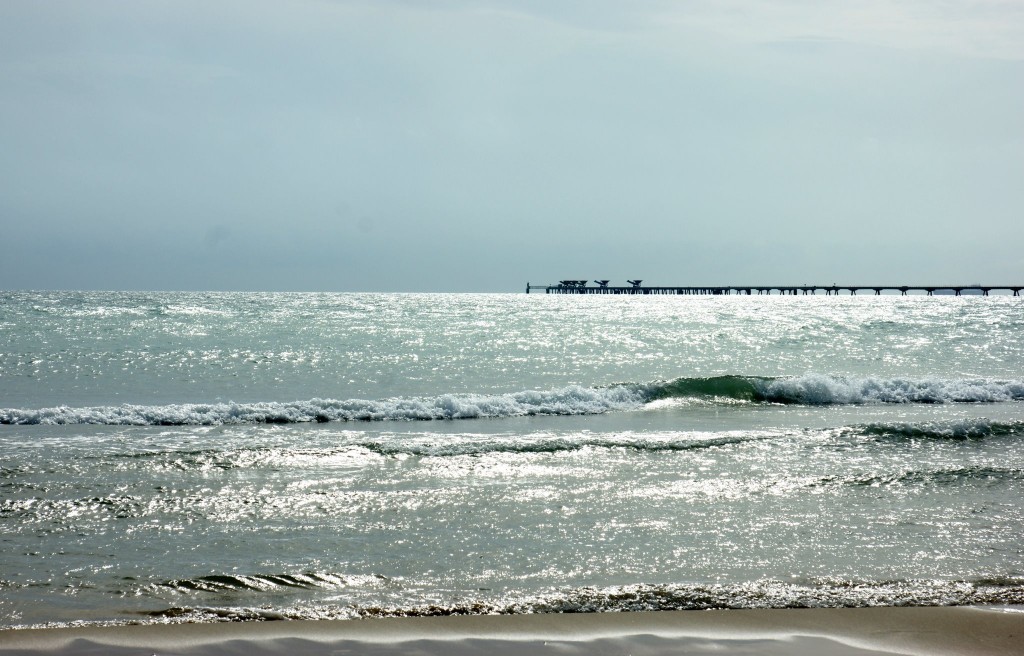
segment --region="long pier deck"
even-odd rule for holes
[[[922,292],[931,297],[936,293],[959,296],[966,294],[988,296],[991,291],[1009,291],[1014,296],[1021,296],[1024,285],[927,285],[923,286],[907,285],[743,285],[713,286],[642,286],[638,284],[622,287],[609,287],[606,281],[596,281],[596,286],[589,286],[586,281],[564,281],[553,285],[534,285],[527,282],[526,293],[543,290],[547,294],[682,295],[770,295],[774,292],[780,295],[814,295],[820,292],[826,295],[838,295],[842,292],[854,296],[861,292],[871,292],[875,295],[880,295],[884,292],[898,292],[905,297],[910,292]]]

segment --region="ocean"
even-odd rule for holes
[[[515,294],[396,294],[0,292],[0,627],[418,615],[738,608],[1024,604],[1024,304],[1019,297],[852,296],[559,296]]]

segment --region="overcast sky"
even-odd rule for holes
[[[0,289],[157,289],[347,291],[511,291],[564,278],[641,278],[651,284],[1024,283],[1024,3],[1017,0],[719,0],[624,2],[618,0],[428,1],[261,0],[79,1],[2,0],[0,9]]]

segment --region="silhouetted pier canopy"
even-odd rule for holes
[[[610,281],[611,280],[597,280],[593,281],[600,287],[603,288],[607,288]]]
[[[638,279],[636,280],[627,280],[627,282],[635,288],[639,288],[642,282],[642,280]]]

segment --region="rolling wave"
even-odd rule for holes
[[[737,584],[632,585],[607,588],[584,588],[533,600],[524,609],[515,604],[512,612],[580,612],[784,608],[895,606],[939,606],[1002,603],[1021,603],[1024,599],[1024,581],[1018,578],[999,580],[953,581],[904,580],[892,581],[857,581],[818,578],[795,583],[768,579]]]
[[[817,578],[795,582],[768,579],[732,584],[675,584],[657,585],[641,584],[605,587],[588,587],[552,590],[538,593],[494,595],[451,603],[375,604],[370,598],[363,603],[341,605],[329,604],[305,604],[269,611],[256,607],[221,606],[217,607],[173,607],[147,613],[157,621],[219,622],[223,621],[285,619],[293,620],[498,614],[560,613],[773,608],[850,608],[880,606],[947,606],[1024,603],[1024,579],[1011,577],[1006,579],[861,581],[827,578]],[[272,591],[276,586],[256,587],[260,591]]]
[[[506,436],[491,436],[483,440],[455,440],[445,443],[413,441],[371,441],[359,443],[361,447],[383,456],[404,455],[437,457],[474,456],[500,453],[519,454],[550,454],[588,449],[624,449],[647,452],[682,452],[725,447],[759,439],[765,439],[779,434],[764,431],[750,432],[736,431],[725,433],[697,433],[660,436],[627,433],[604,436],[577,435],[544,437]]]
[[[1017,483],[1024,479],[1024,470],[1012,468],[978,467],[965,467],[961,468],[942,468],[927,470],[912,470],[889,473],[853,476],[830,476],[821,479],[811,487],[824,487],[838,485],[860,487],[910,486],[924,487],[928,486],[959,485],[971,482],[1005,483],[1003,482]]]
[[[336,589],[354,586],[371,587],[387,581],[386,577],[378,575],[369,575],[351,576],[322,571],[306,571],[292,574],[212,575],[183,579],[174,579],[151,584],[151,591],[166,589],[181,593],[275,592],[287,589]]]
[[[324,399],[287,402],[190,404],[177,404],[157,406],[129,405],[76,408],[66,406],[34,410],[12,409],[0,410],[0,424],[56,424],[157,425],[162,426],[346,421],[433,420],[506,417],[534,415],[584,415],[639,408],[645,401],[644,394],[637,385],[620,385],[606,388],[588,388],[573,386],[551,391],[527,391],[503,395],[451,394],[432,397],[373,400],[352,399],[343,401]]]
[[[192,448],[116,453],[98,457],[107,466],[118,467],[117,460],[132,459],[153,470],[200,471],[271,468],[302,468],[329,461],[335,466],[361,467],[379,457],[408,456],[426,458],[447,458],[512,455],[551,455],[584,451],[615,450],[642,453],[679,453],[720,450],[735,451],[748,444],[767,443],[798,445],[805,440],[824,438],[843,450],[849,448],[849,440],[893,441],[901,442],[907,434],[914,440],[978,440],[990,437],[1024,436],[1024,422],[996,422],[980,419],[937,423],[895,425],[875,424],[847,426],[832,429],[699,431],[693,432],[636,433],[629,431],[606,434],[577,433],[563,434],[458,434],[439,439],[437,435],[426,438],[401,434],[389,437],[346,439],[337,444],[316,448],[275,448],[259,447],[196,450]],[[917,469],[900,469],[884,473],[851,473],[807,479],[800,484],[815,487],[843,485],[861,486],[950,484],[973,480],[994,481],[1024,481],[1024,471],[1018,467],[953,466]],[[130,495],[117,494],[76,499],[46,500],[34,498],[0,500],[0,516],[49,517],[100,513],[120,517],[142,516],[162,507]],[[27,491],[37,487],[27,472],[0,484],[1,489]]]
[[[999,421],[982,418],[919,422],[880,422],[847,428],[842,432],[887,440],[926,440],[931,439],[944,440],[974,440],[992,437],[1010,436],[1024,434],[1024,420]]]
[[[885,403],[985,403],[1024,400],[1024,381],[1003,381],[984,379],[926,379],[922,380],[836,377],[809,373],[805,376],[773,379],[748,379],[756,390],[755,400],[768,402],[811,405]]]
[[[572,386],[546,391],[524,391],[507,394],[445,394],[440,396],[373,400],[354,399],[346,400],[317,399],[287,402],[183,404],[76,407],[65,406],[37,409],[0,409],[0,424],[202,425],[347,421],[440,420],[545,415],[585,415],[639,409],[653,401],[672,400],[699,403],[768,403],[813,405],[891,403],[986,403],[1024,400],[1024,381],[1003,381],[987,379],[905,379],[855,378],[808,373],[802,376],[776,378],[747,376],[692,377],[648,383],[622,383],[601,387]]]
[[[814,405],[892,403],[1006,402],[1024,399],[1024,380],[1004,381],[985,379],[915,379],[835,376],[813,373],[791,377],[723,376],[704,378],[682,378],[662,383],[654,383],[641,387],[648,401],[673,398],[713,399],[727,401]]]

